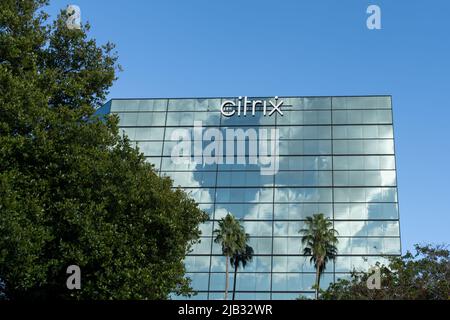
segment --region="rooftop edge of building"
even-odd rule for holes
[[[137,98],[112,98],[108,100],[105,104],[117,100],[119,101],[124,100],[179,100],[202,99],[235,99],[240,96],[202,96],[198,97],[192,96],[190,97],[159,97],[143,98],[145,97]],[[354,98],[361,97],[361,98],[368,97],[390,97],[392,100],[392,94],[369,94],[365,95],[304,95],[306,96],[298,95],[278,95],[278,97],[283,98],[347,98],[345,97],[351,98],[356,97]],[[269,96],[262,96],[252,95],[246,97],[252,98],[256,98],[267,99],[275,97],[275,95]]]

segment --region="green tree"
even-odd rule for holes
[[[366,271],[356,270],[353,272],[350,280],[339,279],[336,283],[330,285],[328,289],[322,293],[321,298],[328,300],[442,300],[446,300],[450,299],[450,252],[447,246],[442,245],[434,246],[430,245],[422,246],[416,245],[414,254],[408,251],[405,255],[398,257],[390,257],[388,265],[382,265],[378,262],[376,267],[380,268],[381,281],[381,285],[380,289],[368,289],[367,282],[373,274]]]
[[[47,24],[46,0],[2,0],[0,14],[0,299],[166,299],[171,292],[186,294],[190,292],[189,281],[185,276],[183,259],[200,234],[198,225],[208,217],[182,190],[173,190],[171,180],[159,176],[139,151],[131,146],[128,139],[119,135],[116,116],[109,116],[102,120],[94,116],[96,109],[105,98],[119,68],[113,44],[98,46],[95,40],[87,38],[88,24],[80,30],[70,30],[65,27],[66,14],[62,11],[52,25]],[[81,268],[81,290],[70,291],[66,289],[67,267],[74,264]]]
[[[234,268],[233,291],[232,300],[235,300],[236,284],[237,274],[239,266],[242,266],[243,270],[244,269],[248,263],[252,261],[254,252],[253,248],[247,244],[250,235],[246,234],[246,243],[245,248],[241,251],[236,252],[232,257],[231,255],[230,262],[231,264]]]
[[[229,280],[229,268],[230,258],[234,256],[237,252],[242,252],[245,248],[248,237],[244,229],[236,218],[229,213],[218,222],[219,228],[214,230],[215,237],[214,242],[220,244],[222,248],[222,252],[226,259],[226,274],[225,291],[224,298],[226,301],[228,296]]]
[[[334,260],[337,253],[336,244],[339,242],[336,236],[337,232],[333,227],[332,221],[321,213],[306,218],[305,224],[305,228],[300,230],[299,232],[302,236],[303,254],[311,256],[311,263],[313,263],[316,270],[315,291],[315,296],[317,300],[319,296],[320,278],[323,271],[324,271],[329,260]]]

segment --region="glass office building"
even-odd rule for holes
[[[224,101],[230,101],[238,105],[240,98],[228,98],[112,100],[99,109],[99,113],[113,113],[119,116],[121,129],[140,149],[161,175],[172,176],[175,185],[185,189],[210,216],[210,220],[201,226],[202,238],[185,260],[188,275],[192,280],[192,286],[198,293],[193,299],[223,299],[225,286],[225,259],[221,254],[221,246],[213,242],[213,231],[217,226],[217,221],[229,212],[241,220],[250,238],[255,255],[252,262],[238,272],[236,282],[236,299],[295,299],[301,295],[314,297],[315,268],[302,252],[299,230],[303,227],[305,217],[321,212],[333,221],[335,229],[339,232],[338,258],[328,264],[320,284],[324,288],[337,279],[349,277],[351,270],[366,270],[377,261],[384,262],[386,257],[401,254],[391,96],[359,96],[355,97],[278,97],[282,103],[282,115],[278,112],[264,115],[261,104],[256,105],[255,114],[226,116],[221,110]],[[173,132],[183,128],[195,141],[194,122],[202,122],[203,130],[214,128],[216,133],[230,129],[255,130],[257,136],[244,136],[244,145],[249,146],[252,139],[268,139],[260,129],[277,130],[279,142],[279,165],[272,175],[262,174],[260,163],[225,162],[206,163],[200,158],[177,164],[170,155],[179,140]],[[233,290],[233,273],[230,267],[230,290]],[[251,98],[251,100],[267,101],[275,98]],[[202,141],[200,145],[205,148],[209,141]]]

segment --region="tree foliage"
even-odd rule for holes
[[[227,301],[229,282],[229,269],[230,259],[235,255],[245,250],[249,236],[245,232],[244,228],[234,216],[229,213],[218,222],[219,228],[213,231],[215,237],[214,242],[220,244],[222,248],[222,252],[226,259],[226,280],[224,298]]]
[[[15,299],[166,299],[171,292],[186,293],[190,291],[182,260],[200,234],[198,225],[207,218],[194,201],[182,190],[174,190],[170,179],[160,177],[139,151],[131,146],[127,138],[119,136],[116,117],[111,116],[101,119],[94,116],[95,110],[105,98],[119,68],[113,44],[100,46],[86,35],[90,27],[85,24],[81,30],[69,30],[65,26],[66,15],[63,11],[51,25],[47,23],[48,16],[44,11],[47,0],[2,0],[0,14],[0,298]],[[66,288],[66,268],[71,264],[79,265],[82,275],[82,290],[70,291]]]
[[[316,277],[315,284],[316,298],[317,300],[320,286],[320,278],[323,271],[324,271],[329,260],[334,260],[337,253],[337,246],[338,240],[336,236],[337,232],[333,227],[332,221],[321,213],[307,217],[305,223],[305,228],[298,231],[302,236],[303,254],[311,257],[309,262],[313,263],[316,270]]]
[[[350,280],[339,280],[322,293],[322,299],[345,300],[450,300],[450,252],[446,246],[435,246],[429,245],[423,246],[415,245],[415,253],[407,252],[404,256],[391,258],[388,265],[378,265],[381,272],[381,289],[369,289],[367,285],[367,281],[372,274],[364,272],[361,273],[353,272]]]
[[[232,300],[235,300],[236,286],[237,277],[238,269],[241,266],[244,270],[248,263],[249,263],[253,260],[254,252],[254,250],[250,245],[246,244],[244,249],[242,250],[237,251],[235,254],[230,257],[230,263],[234,268],[234,277],[233,281],[234,281],[233,289]],[[245,238],[246,238],[245,242],[248,243],[250,239],[250,238],[248,234],[246,234]]]

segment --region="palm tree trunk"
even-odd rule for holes
[[[316,276],[315,287],[316,285],[315,292],[315,299],[318,300],[319,293],[320,279],[320,268],[318,265],[316,268]]]
[[[226,278],[225,289],[224,300],[227,300],[228,294],[229,278],[229,266],[228,268],[229,262],[229,257],[227,254],[226,259]]]
[[[233,289],[233,293],[232,298],[233,302],[235,300],[236,284],[237,273],[238,269],[238,265],[236,264],[235,264],[234,268],[234,272]]]

